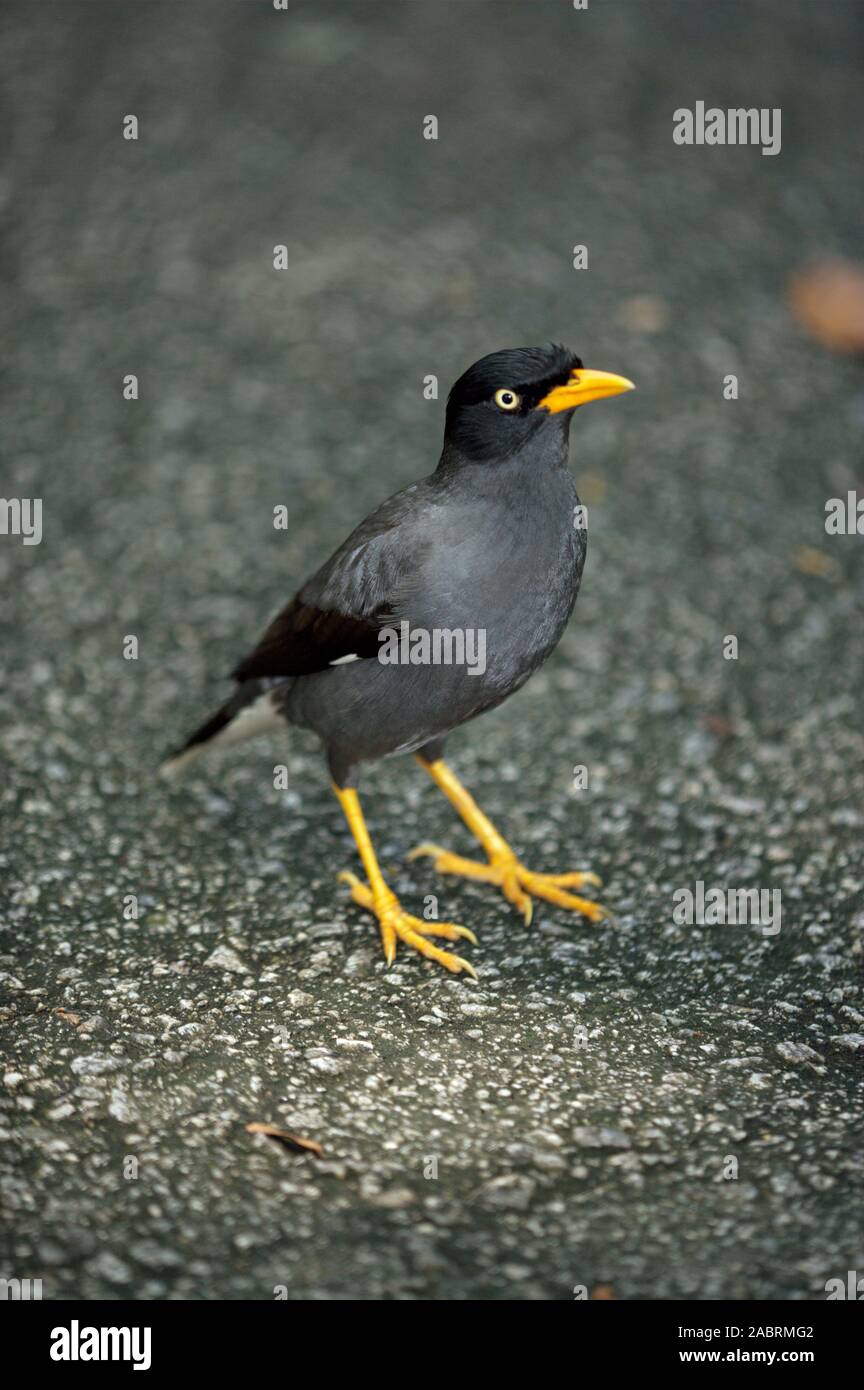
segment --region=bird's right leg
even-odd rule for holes
[[[579,913],[595,921],[611,917],[610,913],[601,904],[566,891],[573,887],[598,886],[600,881],[594,873],[581,871],[558,874],[543,874],[528,870],[442,758],[440,740],[417,753],[416,757],[461,816],[468,827],[481,843],[488,856],[487,864],[454,854],[438,845],[426,842],[416,847],[407,857],[430,856],[439,872],[492,883],[500,887],[505,897],[522,912],[527,926],[531,922],[533,910],[532,895]]]
[[[349,885],[355,902],[374,913],[379,923],[382,943],[388,966],[394,961],[398,939],[453,973],[465,972],[476,979],[476,973],[468,961],[436,946],[426,938],[436,936],[451,940],[465,939],[476,944],[476,938],[467,928],[446,922],[426,921],[407,914],[383,878],[360,806],[358,794],[354,788],[340,786],[334,782],[333,789],[340,803],[353,836],[366,874],[367,882],[363,884],[354,874],[346,871],[339,874],[339,880]]]

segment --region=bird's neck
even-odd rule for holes
[[[475,460],[465,454],[450,440],[445,438],[442,454],[434,478],[447,483],[463,480],[482,492],[495,493],[517,490],[568,468],[569,430],[568,421],[557,428],[544,427],[522,443],[519,449],[513,453],[491,460]]]

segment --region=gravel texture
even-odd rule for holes
[[[862,597],[861,537],[825,535],[825,500],[864,486],[862,367],[809,343],[786,309],[783,282],[806,259],[860,248],[861,8],[845,4],[544,3],[265,4],[64,3],[5,6],[0,25],[8,149],[0,189],[12,284],[4,299],[3,493],[44,499],[42,544],[0,535],[3,628],[0,1177],[3,1277],[42,1277],[46,1298],[321,1299],[570,1299],[576,1286],[625,1299],[824,1298],[825,1280],[864,1268],[862,1229]],[[214,757],[175,790],[155,781],[157,758],[223,695],[223,677],[273,611],[375,502],[435,466],[448,383],[486,350],[555,338],[639,389],[576,417],[572,459],[590,515],[591,546],[576,615],[555,657],[518,697],[452,739],[451,761],[533,869],[595,868],[619,923],[596,926],[541,904],[529,931],[493,890],[442,879],[404,854],[422,838],[471,852],[465,831],[410,759],[371,770],[364,801],[383,865],[409,911],[436,893],[441,913],[478,931],[476,988],[403,951],[386,972],[372,922],[334,881],[355,857],[313,739],[299,733]],[[672,109],[698,101],[783,108],[783,151],[673,146]],[[782,891],[782,929],[675,923],[673,894],[694,884]],[[322,1144],[323,1160],[245,1130],[266,1121]],[[588,245],[589,270],[571,268],[573,245]],[[122,399],[125,374],[139,376],[139,400]],[[121,138],[127,113],[139,116],[139,140]],[[726,374],[739,376],[739,400],[723,400]],[[438,141],[421,137],[428,113],[439,117]],[[439,377],[441,400],[423,399],[428,374]]]

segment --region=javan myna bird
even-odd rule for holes
[[[586,534],[576,489],[567,465],[570,423],[577,406],[633,389],[630,380],[586,368],[563,346],[501,350],[476,362],[457,380],[448,398],[443,450],[435,472],[387,500],[366,518],[272,621],[257,645],[231,673],[238,686],[231,697],[162,767],[169,776],[204,748],[225,746],[264,731],[295,725],[315,731],[323,742],[335,792],[357,845],[367,881],[342,872],[356,902],[376,915],[387,964],[393,963],[398,939],[453,972],[475,973],[467,960],[436,945],[431,938],[476,940],[467,927],[409,916],[381,874],[355,788],[363,763],[412,752],[479,841],[488,858],[477,862],[424,842],[410,856],[429,855],[438,871],[495,884],[530,923],[533,896],[598,920],[608,914],[599,903],[566,891],[600,883],[592,873],[542,874],[527,869],[442,758],[448,734],[519,690],[556,647],[574,607],[586,554]]]

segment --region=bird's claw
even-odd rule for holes
[[[571,872],[560,874],[544,874],[531,871],[524,867],[513,854],[492,854],[486,863],[465,858],[429,842],[425,842],[410,852],[409,859],[425,856],[431,857],[436,871],[494,884],[500,887],[506,899],[522,912],[526,925],[530,925],[533,913],[533,898],[541,898],[563,908],[578,912],[595,922],[606,919],[614,921],[611,913],[601,903],[564,891],[569,888],[600,887],[601,879],[592,872]]]
[[[374,914],[378,919],[384,952],[389,967],[395,958],[397,939],[439,964],[452,973],[464,973],[476,980],[476,972],[470,962],[459,956],[441,949],[425,938],[436,936],[449,940],[463,939],[477,945],[476,936],[467,928],[458,924],[420,919],[405,912],[395,895],[388,890],[386,894],[379,894],[377,900],[370,887],[349,871],[342,871],[337,879],[350,887],[353,900]]]

